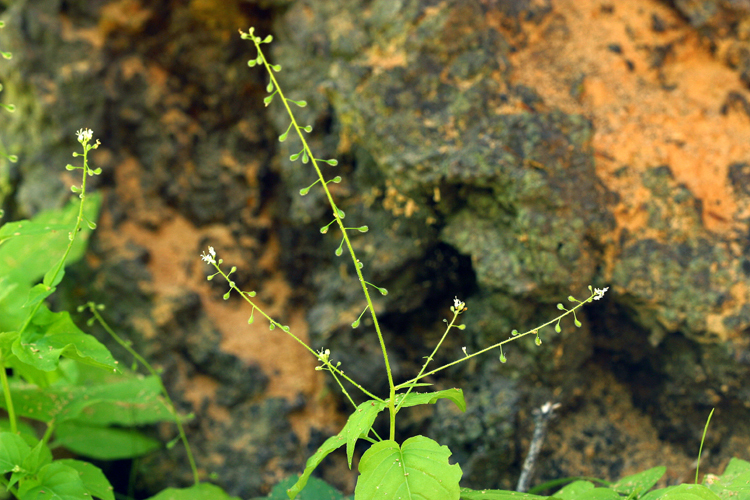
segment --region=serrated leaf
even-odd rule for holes
[[[89,365],[116,371],[117,365],[110,351],[94,337],[83,332],[73,323],[68,312],[53,313],[44,306],[39,310],[26,330],[13,344],[12,351],[20,361],[26,363],[44,371],[51,371],[57,368],[60,357],[64,356]]]
[[[77,470],[58,461],[44,466],[34,478],[28,478],[19,486],[18,495],[21,500],[79,500],[86,497],[87,492]]]
[[[208,483],[201,483],[187,488],[178,489],[174,488],[168,488],[146,500],[209,500],[242,500],[238,497],[231,496],[218,486]]]
[[[462,412],[466,412],[466,405],[462,390],[457,388],[428,393],[416,393],[412,392],[407,395],[405,400],[401,403],[403,396],[398,394],[396,396],[395,403],[403,408],[406,407],[429,404],[434,404],[440,399],[448,399],[454,402]]]
[[[71,459],[61,459],[56,462],[67,466],[77,471],[86,491],[91,496],[104,500],[115,500],[115,498],[112,487],[110,483],[102,471],[97,467],[87,462]]]
[[[359,464],[360,473],[355,490],[355,500],[396,499],[426,499],[459,500],[460,496],[459,482],[462,474],[459,464],[450,465],[448,460],[451,454],[449,448],[423,436],[416,436],[406,440],[401,447],[394,441],[389,440],[376,443],[365,452]]]
[[[651,489],[666,472],[666,467],[662,466],[658,466],[639,473],[624,477],[610,486],[610,488],[624,495],[630,495],[635,493],[638,498]]]
[[[127,429],[91,426],[78,422],[63,422],[55,430],[55,445],[60,445],[77,454],[100,460],[113,460],[135,458],[159,449],[162,445],[159,441],[146,436],[134,429]]]
[[[722,498],[703,485],[689,484],[681,484],[672,489],[659,498],[662,500],[722,500]]]

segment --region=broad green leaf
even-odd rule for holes
[[[667,487],[656,490],[649,492],[645,495],[638,500],[656,500],[660,499],[670,491],[674,489],[677,486],[667,486]]]
[[[406,400],[401,404],[401,408],[428,404],[434,404],[440,399],[448,399],[454,402],[462,412],[467,411],[462,389],[454,388],[436,392],[426,393],[410,393],[406,396]],[[397,394],[395,401],[398,406],[403,397],[402,395]],[[384,409],[386,406],[384,403],[383,405]]]
[[[689,484],[681,484],[672,489],[659,498],[662,500],[721,500],[721,498],[716,494],[703,485]]]
[[[24,441],[22,437],[10,432],[0,432],[0,474],[4,474],[11,471],[15,468],[21,466],[31,450],[31,447]]]
[[[351,468],[354,449],[357,440],[368,435],[376,417],[386,406],[384,402],[379,402],[370,400],[359,405],[349,417],[339,436],[343,436],[346,441],[346,451],[349,468]]]
[[[146,500],[237,500],[241,498],[229,495],[219,487],[209,483],[202,483],[193,486],[181,489],[169,488]]]
[[[18,494],[19,500],[80,500],[87,497],[87,491],[77,470],[60,462],[54,462],[44,466],[34,478],[27,478],[19,487]]]
[[[607,488],[594,488],[583,493],[578,496],[576,500],[620,500],[621,498],[619,494],[615,491],[611,489]]]
[[[750,462],[737,458],[732,458],[725,469],[725,470],[721,477],[726,478],[729,476],[733,476],[743,474],[750,473]]]
[[[703,484],[723,499],[750,499],[750,462],[735,458],[732,458],[721,476],[707,475],[704,478]]]
[[[290,499],[294,499],[305,487],[309,479],[310,475],[313,471],[327,455],[344,445],[346,443],[345,438],[340,432],[338,435],[328,438],[307,461],[305,469],[296,482],[287,490],[287,494]]]
[[[76,422],[64,422],[55,428],[55,445],[60,445],[79,455],[101,460],[112,460],[133,458],[144,455],[162,447],[160,442],[144,435],[134,429],[90,426]]]
[[[30,447],[36,445],[39,441],[34,428],[25,421],[19,420],[17,423],[17,428],[18,434]],[[6,432],[10,432],[10,421],[6,418],[0,418],[0,433]]]
[[[631,495],[634,491],[637,497],[639,497],[652,488],[664,474],[667,468],[663,466],[658,466],[636,474],[624,477],[610,486],[610,488],[625,495]]]
[[[297,500],[348,500],[341,493],[328,483],[315,477],[309,478],[308,483],[304,490],[297,496]],[[287,478],[278,483],[266,497],[260,497],[251,500],[288,500],[289,498],[287,491],[298,479],[296,475]]]
[[[51,224],[43,223],[32,220],[19,220],[21,221],[10,222],[3,225],[0,229],[0,244],[8,239],[19,236],[31,236],[67,231],[71,230],[73,226],[69,224]]]
[[[86,364],[116,371],[117,365],[110,351],[94,337],[81,331],[72,321],[68,312],[53,313],[43,305],[37,313],[28,328],[12,345],[12,351],[20,361],[26,363],[44,371],[52,371],[57,368],[60,357],[64,356]]]
[[[451,454],[449,448],[423,436],[416,436],[406,440],[401,447],[394,441],[389,440],[376,443],[365,452],[359,464],[360,473],[355,490],[355,500],[396,499],[424,499],[459,500],[460,496],[459,482],[462,474],[459,464],[450,465],[448,460]]]
[[[472,490],[468,488],[461,488],[460,493],[461,500],[540,500],[544,499],[549,500],[557,500],[557,497],[547,497],[530,494],[504,490]]]
[[[23,224],[32,223],[39,227],[50,226],[51,232],[36,232],[32,235],[21,236],[10,239],[4,239],[0,247],[0,331],[18,330],[29,311],[20,307],[27,301],[29,289],[57,263],[64,253],[69,243],[68,234],[74,227],[79,208],[78,203],[74,202],[67,205],[64,209],[41,212],[30,221],[11,222],[3,226],[0,231],[12,232],[14,224]],[[68,265],[79,259],[83,254],[91,231],[84,223],[84,227],[76,239],[67,260]],[[86,197],[84,212],[88,220],[96,220],[102,196],[95,193]],[[64,226],[64,230],[56,229]]]
[[[159,381],[154,377],[131,376],[131,378],[99,385],[88,386],[55,385],[44,388],[30,385],[13,384],[11,394],[17,415],[45,422],[54,420],[58,423],[78,419],[90,425],[102,426],[115,424],[126,426],[147,424],[163,421],[173,420],[173,416],[161,397]],[[4,398],[0,398],[0,407],[5,408]]]
[[[89,494],[94,497],[103,500],[115,500],[112,486],[102,471],[97,467],[87,462],[71,459],[61,459],[56,462],[67,466],[77,471],[83,483],[84,487]]]
[[[588,491],[594,489],[594,484],[588,481],[579,480],[567,485],[555,493],[554,496],[562,500],[577,500],[579,496]]]

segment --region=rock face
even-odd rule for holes
[[[87,264],[76,271],[119,324],[165,372],[184,410],[196,413],[191,431],[202,468],[234,495],[255,496],[284,475],[300,471],[306,457],[342,422],[310,353],[258,320],[248,326],[249,310],[238,301],[223,302],[224,285],[207,281],[199,255],[210,243],[227,263],[239,267],[236,280],[243,289],[255,289],[268,311],[316,348],[329,347],[349,375],[381,394],[388,387],[372,325],[350,326],[366,304],[347,260],[334,254],[339,238],[319,231],[331,218],[320,189],[300,198],[296,193],[316,180],[310,168],[287,160],[301,148],[297,141],[276,142],[289,123],[281,107],[262,108],[266,75],[243,64],[256,50],[236,35],[237,28],[275,34],[269,57],[284,67],[278,77],[286,95],[309,102],[297,115],[315,128],[309,139],[316,157],[339,159],[338,167],[325,167],[325,176],[341,175],[343,183],[330,185],[351,226],[369,225],[370,231],[353,239],[367,279],[391,292],[376,303],[397,380],[413,377],[439,337],[454,295],[467,302],[466,331],[450,334],[435,361],[438,365],[508,338],[512,329],[524,330],[547,322],[569,295],[584,299],[588,284],[611,291],[580,314],[581,329],[568,322],[540,330],[541,347],[525,339],[506,346],[507,365],[490,355],[459,365],[430,380],[438,387],[465,387],[469,409],[462,417],[442,405],[404,416],[403,434],[421,432],[450,445],[463,468],[465,486],[513,488],[531,433],[530,410],[550,399],[563,404],[539,464],[538,481],[577,474],[611,479],[659,464],[670,465],[671,481],[686,478],[710,407],[718,407],[707,442],[713,467],[750,445],[750,265],[748,261],[750,208],[750,3],[717,1],[483,0],[363,0],[249,2],[200,0],[176,7],[166,2],[47,0],[16,3],[5,15],[13,62],[3,67],[6,91],[20,109],[2,130],[6,147],[23,158],[12,170],[1,170],[13,192],[2,204],[20,218],[60,202],[67,182],[61,177],[79,127],[91,127],[103,144],[92,160],[105,171],[99,187],[107,199]],[[190,479],[177,448],[150,459],[144,489]],[[320,472],[342,488],[351,488],[353,478],[334,457]]]

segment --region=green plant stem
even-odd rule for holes
[[[79,211],[74,229],[70,234],[69,243],[63,256],[59,262],[51,278],[50,283],[54,283],[57,277],[63,268],[77,236],[81,228],[81,224],[83,220],[83,216],[86,193],[86,183],[88,171],[88,164],[87,159],[88,151],[94,147],[88,146],[88,141],[83,141],[83,171],[81,189],[79,196],[80,200]],[[30,323],[38,310],[45,301],[41,300],[36,303],[32,311],[27,317],[23,325],[19,331],[19,336],[21,336]],[[48,285],[49,289],[53,285]]]
[[[88,145],[89,140],[82,142],[83,148],[83,171],[81,188],[79,198],[80,198],[79,211],[74,229],[70,234],[69,243],[63,256],[57,265],[48,286],[48,290],[52,288],[54,282],[62,269],[75,241],[76,236],[80,230],[83,217],[88,169],[87,155],[89,150],[95,148]],[[5,372],[4,364],[0,364],[0,368],[4,395],[12,433],[17,431],[17,419],[15,413],[7,379]],[[18,332],[19,338],[28,327],[32,320],[44,301],[40,299],[33,307],[32,311],[27,316],[22,326]]]
[[[530,334],[538,334],[538,331],[545,327],[557,322],[593,300],[594,293],[589,298],[580,302],[575,306],[569,310],[555,318],[539,326],[528,331],[511,337],[481,350],[477,352],[446,364],[440,367],[420,375],[396,386],[397,390],[408,386],[426,377],[450,367],[485,353],[507,343],[514,341]]]
[[[12,401],[9,383],[4,362],[2,358],[2,353],[0,350],[0,383],[2,383],[3,393],[6,403],[6,407],[10,424],[10,431],[15,434],[17,431],[17,419]]]
[[[395,419],[396,415],[395,402],[395,387],[386,347],[371,298],[361,271],[357,263],[359,263],[345,228],[325,179],[309,146],[294,116],[273,72],[260,47],[260,39],[253,35],[252,39],[255,45],[272,82],[288,113],[292,124],[308,155],[321,183],[333,212],[334,217],[343,235],[344,240],[353,262],[355,270],[370,310],[374,328],[378,337],[386,369],[389,386],[389,399],[388,405],[390,416],[390,439],[395,440]]]
[[[427,366],[433,359],[447,335],[450,330],[454,325],[457,318],[460,313],[460,310],[454,310],[454,315],[451,321],[446,328],[444,333],[432,352],[428,357],[421,369],[415,380],[419,380],[426,369]],[[412,384],[408,389],[396,408],[396,412],[398,412],[405,401],[407,397],[414,387]]]
[[[247,293],[240,290],[224,271],[219,267],[220,263],[214,261],[212,264],[217,270],[227,281],[231,289],[237,291],[243,298],[247,302],[273,325],[279,328],[319,359],[321,358],[318,353],[301,339],[289,331],[288,328],[276,321],[267,314],[251,300]],[[335,366],[327,362],[327,366],[333,374],[333,371],[352,384],[369,397],[382,403],[383,399],[366,390],[362,385],[354,381]]]
[[[55,427],[54,418],[53,420],[47,423],[47,427],[41,441],[45,444],[47,444],[52,435],[54,431]]]
[[[339,386],[342,392],[347,398],[356,410],[357,406],[355,402],[354,402],[337,376],[335,372],[331,371],[331,375]],[[382,439],[373,428],[370,428],[370,431],[377,437],[378,441],[382,441]],[[377,442],[368,436],[364,436],[363,439],[364,439],[369,441],[373,443]],[[330,365],[330,361],[325,364]]]
[[[148,361],[130,346],[130,344],[117,335],[100,314],[93,302],[88,302],[87,306],[96,319],[109,335],[129,353],[142,365],[146,368],[149,373],[156,378],[159,384],[161,392],[168,404],[175,418],[175,422],[182,441],[185,448],[188,460],[194,477],[194,481],[197,486],[200,482],[200,480],[196,464],[182,424],[176,408],[158,373],[153,368]]]
[[[695,484],[698,484],[699,470],[700,463],[702,451],[703,446],[709,425],[712,416],[714,412],[715,408],[712,409],[707,419],[704,429],[699,449],[698,459],[697,459],[695,479]]]

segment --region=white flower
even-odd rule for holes
[[[210,246],[209,247],[209,254],[206,254],[204,251],[201,255],[202,260],[210,264],[214,264],[216,263],[215,258],[216,254],[214,248]]]
[[[91,140],[93,135],[93,131],[89,129],[79,129],[76,133],[78,142],[82,143],[87,142]]]
[[[594,295],[593,300],[598,300],[602,298],[607,291],[608,291],[609,287],[605,287],[604,289],[595,288],[594,291],[595,297]]]
[[[465,307],[465,303],[461,301],[456,297],[454,299],[454,310],[459,313],[463,311]]]

